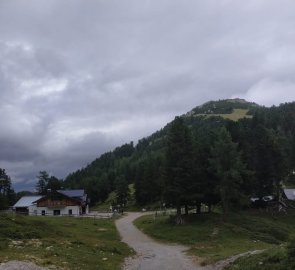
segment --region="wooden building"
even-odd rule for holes
[[[89,209],[88,206],[88,201],[87,196],[84,190],[80,189],[81,190],[59,190],[50,192],[49,191],[47,195],[34,197],[35,199],[30,200],[30,208],[25,212],[30,215],[35,215],[64,216],[68,215],[73,216],[78,216],[84,214],[88,214]],[[24,197],[20,199],[20,202],[16,204],[16,206],[23,205],[19,203],[27,200]]]

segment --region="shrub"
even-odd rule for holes
[[[287,250],[288,262],[291,264],[289,265],[295,268],[295,236],[292,236],[289,241],[287,246]]]

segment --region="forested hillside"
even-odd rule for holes
[[[5,209],[9,206],[13,204],[15,200],[16,196],[16,195],[11,185],[11,181],[10,177],[6,174],[5,170],[0,168],[0,210]]]
[[[116,191],[117,199],[116,203],[125,203],[128,198],[128,184],[134,183],[136,201],[140,206],[156,202],[160,202],[177,206],[199,206],[204,203],[210,206],[220,202],[225,212],[231,209],[240,207],[248,203],[250,196],[278,195],[282,185],[292,185],[294,181],[295,161],[295,103],[287,103],[276,107],[266,108],[239,99],[210,102],[195,108],[190,112],[177,118],[159,131],[146,138],[141,139],[135,146],[132,142],[102,155],[86,167],[71,174],[63,181],[67,188],[85,188],[90,196],[92,204],[103,202],[111,191]],[[247,117],[227,117],[235,113],[237,109],[246,111]]]

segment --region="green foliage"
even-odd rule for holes
[[[46,188],[48,191],[48,189],[52,191],[60,190],[62,187],[62,181],[61,181],[57,178],[55,176],[51,176],[48,180]]]
[[[191,184],[193,180],[193,162],[192,164],[193,156],[193,148],[190,130],[185,126],[182,118],[178,117],[172,122],[168,135],[167,142],[166,156],[165,177],[165,183],[164,194],[167,201],[176,205],[178,213],[180,212],[180,208],[183,203],[188,201],[190,192]]]
[[[246,102],[245,100],[239,99],[226,99],[228,100],[210,101],[204,104],[193,109],[192,112],[195,114],[227,114],[232,113],[234,109],[254,109],[259,107],[258,105],[254,103]]]
[[[293,269],[295,268],[295,238],[293,235],[290,239],[290,240],[287,246],[287,253],[288,261],[290,266],[294,268]]]
[[[133,182],[133,171],[130,167],[130,160],[131,156],[134,152],[133,141],[129,144],[125,144],[120,147],[117,147],[114,151],[103,154],[102,156],[98,158],[86,167],[71,174],[67,176],[63,184],[67,188],[84,188],[91,199],[91,204],[94,205],[99,202],[104,202],[107,198],[109,193],[116,189],[115,182],[117,178],[123,176],[129,185],[129,183]]]
[[[121,174],[115,181],[116,200],[116,204],[122,205],[126,205],[128,199],[129,193],[129,189],[128,184],[125,178]]]
[[[133,143],[125,144],[111,152],[105,153],[87,166],[69,175],[63,183],[66,188],[85,188],[93,205],[104,202],[108,198],[108,194],[116,190],[115,180],[122,176],[128,184],[135,184],[135,197],[138,205],[142,206],[155,203],[164,202],[176,205],[176,195],[182,205],[195,206],[204,203],[210,207],[222,201],[230,208],[236,208],[249,202],[249,197],[254,196],[261,197],[267,195],[279,195],[283,183],[295,183],[294,177],[295,165],[295,120],[295,103],[287,103],[276,107],[266,108],[238,99],[233,99],[207,103],[178,118],[150,136],[140,140],[134,148]],[[216,114],[229,113],[235,110],[248,110],[252,118],[245,118],[234,121],[214,116]],[[210,119],[202,116],[195,117],[195,114],[208,113],[210,109]],[[221,186],[226,187],[226,193],[221,193]],[[230,163],[230,168],[226,168],[225,159]],[[222,136],[221,130],[228,135]]]
[[[38,177],[37,175],[38,181],[36,185],[36,189],[38,193],[38,194],[43,195],[45,195],[47,192],[47,187],[49,179],[49,174],[45,171],[40,171]]]
[[[286,260],[286,256],[285,249],[282,247],[278,248],[269,249],[264,252],[259,254],[246,256],[239,259],[232,265],[224,269],[228,270],[257,270],[255,269],[264,270],[293,270],[292,266],[288,265]]]
[[[241,189],[243,178],[243,174],[246,174],[245,164],[242,163],[241,156],[237,149],[237,144],[233,142],[230,133],[223,127],[218,131],[216,140],[214,144],[211,149],[211,157],[209,160],[212,170],[215,175],[219,180],[215,187],[218,191],[221,199],[223,210],[226,213],[232,208],[239,206],[241,202],[244,195]]]
[[[0,210],[1,210],[5,209],[14,204],[14,203],[16,199],[16,195],[14,191],[11,186],[11,181],[10,177],[6,174],[5,170],[0,168]]]

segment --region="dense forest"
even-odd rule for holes
[[[210,102],[195,108],[191,112],[178,117],[159,131],[148,137],[142,139],[135,145],[131,142],[102,155],[86,167],[68,175],[63,183],[66,188],[85,188],[91,199],[92,204],[105,201],[111,191],[115,191],[117,196],[117,203],[125,203],[128,199],[128,185],[134,184],[136,203],[142,206],[157,202],[175,206],[179,213],[181,206],[187,209],[193,205],[199,210],[201,204],[206,204],[210,210],[211,206],[220,204],[225,213],[232,209],[238,209],[248,204],[250,196],[260,197],[268,195],[280,196],[280,192],[283,185],[295,185],[295,103],[288,103],[268,108],[237,99]],[[234,113],[236,109],[246,110],[248,117],[234,121],[224,118],[223,114]]]
[[[15,202],[16,195],[11,185],[11,181],[10,177],[6,174],[5,170],[0,168],[0,210],[6,209],[7,208]]]

